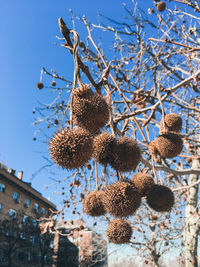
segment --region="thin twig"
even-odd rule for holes
[[[162,102],[161,96],[160,92],[161,86],[162,85],[158,84],[158,90],[157,95],[158,93],[158,99],[159,99],[162,112],[162,120],[164,132],[166,131],[165,126],[165,115],[164,108]]]
[[[195,174],[199,175],[200,173],[200,169],[194,169],[190,168],[192,169],[179,170],[175,170],[170,168],[166,166],[155,166],[156,171],[157,170],[161,170],[167,172],[172,173],[178,176],[179,174],[179,176],[184,175]],[[150,162],[141,157],[141,159],[140,159],[143,164],[149,168],[153,170],[153,166],[149,163]]]
[[[200,75],[200,70],[199,70],[193,74],[173,87],[171,88],[165,89],[166,94],[161,98],[162,102],[170,95],[179,88],[185,85],[195,78],[196,77]],[[120,121],[126,119],[124,118],[129,118],[136,115],[140,114],[144,112],[146,112],[150,110],[156,110],[160,103],[160,101],[157,102],[157,103],[152,106],[141,109],[140,109],[129,114],[123,115],[121,115],[121,117],[116,119],[115,122],[116,123],[118,123]]]
[[[83,17],[83,20],[85,24],[88,31],[89,37],[89,38],[99,55],[106,68],[108,68],[108,65],[104,59],[104,56],[103,58],[102,54],[99,49],[96,45],[91,35],[91,32],[88,24],[85,17]],[[123,94],[115,79],[111,73],[109,73],[109,75],[111,78],[118,91],[120,96],[123,100],[126,106],[129,111],[130,113],[131,111],[131,110],[126,100],[126,99]],[[148,142],[139,124],[135,118],[134,117],[133,115],[133,119],[139,130],[142,136],[144,141],[148,144]]]
[[[180,187],[175,189],[172,189],[173,192],[181,190],[186,190],[190,189],[190,188],[195,186],[199,184],[200,182],[200,180],[199,180],[195,182],[194,183],[187,186]]]

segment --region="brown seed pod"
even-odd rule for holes
[[[172,207],[174,203],[174,195],[171,189],[165,186],[159,185],[154,185],[149,191],[147,195],[147,202],[150,207],[154,210],[160,212],[162,212],[169,211]]]
[[[182,120],[180,116],[174,113],[170,113],[165,116],[165,126],[164,128],[163,121],[163,120],[161,121],[160,126],[160,134],[163,134],[169,132],[179,132],[181,130],[182,126]]]
[[[108,241],[117,244],[122,244],[127,243],[130,241],[132,234],[132,230],[131,226],[127,221],[117,218],[109,223],[107,231],[107,235]]]
[[[100,191],[96,190],[95,191],[89,192],[86,197],[84,201],[84,212],[89,215],[94,217],[95,216],[100,216],[105,214],[106,213],[102,202],[102,198],[104,193]]]
[[[41,88],[42,90],[44,86],[42,82],[38,82],[37,84],[37,88],[41,90]]]
[[[74,123],[90,131],[91,132],[95,132],[105,125],[109,118],[109,110],[108,105],[104,99],[101,95],[97,93],[93,93],[91,89],[86,85],[81,85],[83,86],[79,88],[75,90],[74,90],[73,94],[72,103],[72,113],[73,115]]]
[[[111,162],[112,161],[113,153],[113,146],[116,141],[116,139],[113,135],[106,133],[101,133],[101,134],[96,136],[93,141],[93,155],[94,160],[105,166]]]
[[[191,163],[192,161],[192,157],[189,157],[186,159],[187,163]]]
[[[166,3],[162,1],[158,3],[157,6],[157,10],[161,12],[165,10],[166,8]]]
[[[183,142],[180,136],[176,134],[172,133],[168,133],[161,135],[154,140],[150,145],[150,149],[154,155],[159,155],[164,158],[172,158],[178,155],[182,151],[183,143]]]
[[[127,171],[135,170],[140,160],[141,152],[139,147],[136,141],[132,140],[131,138],[125,137],[121,137],[114,143],[113,148],[113,156],[111,161],[110,164],[115,170],[120,171],[126,172]]]
[[[152,176],[147,173],[144,173],[140,172],[138,173],[131,178],[133,179],[131,179],[140,192],[142,197],[146,196],[147,193],[151,187],[155,184],[153,179]]]
[[[79,187],[81,186],[81,182],[79,180],[75,180],[74,182],[74,186],[75,185]]]
[[[112,184],[107,187],[104,192],[103,198],[103,202],[105,210],[112,215],[116,217],[127,217],[133,214],[139,207],[141,203],[141,196],[138,190],[132,182],[119,182]]]
[[[157,220],[158,218],[159,217],[155,214],[152,215],[152,220]]]
[[[69,169],[75,169],[84,165],[90,158],[92,154],[92,140],[89,133],[85,130],[81,128],[75,128],[77,129],[73,129],[69,130],[67,129],[60,131],[57,132],[54,137],[50,140],[49,145],[50,154],[53,159],[54,159],[55,163],[64,168]]]
[[[58,125],[59,124],[59,120],[57,119],[55,119],[54,122],[55,125]]]
[[[88,170],[91,170],[91,166],[88,162],[85,166]]]
[[[52,81],[51,84],[52,87],[55,87],[56,86],[56,82],[54,81]]]

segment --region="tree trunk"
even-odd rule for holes
[[[158,254],[156,250],[156,245],[155,247],[156,243],[155,243],[152,245],[153,249],[151,252],[151,256],[153,265],[153,267],[159,267],[158,261],[159,263],[160,254]]]
[[[52,267],[57,267],[58,256],[59,242],[59,233],[56,233],[54,236],[54,249],[52,259],[53,263],[52,261]]]
[[[185,237],[184,235],[185,241],[185,266],[188,267],[198,267],[197,249],[198,245],[198,226],[199,216],[197,212],[198,190],[198,185],[195,185],[188,190],[187,200],[185,212]],[[188,183],[189,185],[194,183],[198,181],[198,175],[191,174],[190,176],[189,174],[189,179]],[[192,168],[195,169],[199,169],[200,167],[200,163],[198,159],[194,159],[192,163]]]

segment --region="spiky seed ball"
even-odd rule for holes
[[[169,211],[172,207],[174,203],[174,195],[171,189],[165,186],[161,185],[154,185],[149,191],[147,195],[147,202],[150,207],[156,211],[161,212]]]
[[[84,212],[89,215],[92,216],[100,216],[105,214],[106,213],[103,205],[102,200],[103,192],[96,190],[95,191],[89,192],[86,197],[84,201]]]
[[[140,192],[142,197],[146,196],[147,193],[154,184],[155,184],[153,179],[152,176],[147,173],[144,173],[140,172],[138,173],[132,177],[132,180]]]
[[[93,93],[91,89],[86,85],[81,85],[83,86],[79,88],[75,90],[74,90],[73,94],[72,105],[72,112],[75,125],[76,124],[90,131],[91,132],[95,132],[99,129],[105,125],[109,118],[109,110],[108,105],[104,99],[101,95],[97,93]]]
[[[126,172],[127,171],[135,170],[140,160],[141,152],[139,147],[136,141],[132,140],[131,138],[125,137],[121,137],[114,143],[113,148],[113,155],[112,160],[110,163],[110,164],[115,170],[120,171]]]
[[[132,182],[118,182],[110,185],[105,189],[102,201],[103,201],[104,207],[107,212],[116,217],[127,217],[133,214],[139,207],[141,203],[141,196],[138,190]]]
[[[181,151],[183,146],[183,142],[180,136],[176,134],[172,133],[167,133],[162,135],[161,135],[154,140],[150,145],[150,150],[155,154],[165,158],[172,158],[178,155]]]
[[[161,12],[165,10],[166,8],[166,3],[162,1],[158,3],[157,6],[157,10]]]
[[[158,218],[159,217],[155,214],[152,215],[152,220],[157,220]]]
[[[37,85],[38,90],[39,89],[43,89],[44,86],[42,82],[38,82]]]
[[[61,131],[58,131],[50,141],[49,144],[49,148],[51,157],[54,159],[55,163],[64,168],[69,169],[75,169],[79,167],[84,165],[90,158],[92,154],[92,140],[89,133],[85,130],[81,128],[77,128],[75,129],[70,129],[72,130],[65,129]]]
[[[109,223],[107,230],[107,235],[108,241],[113,243],[116,244],[122,244],[127,243],[130,241],[132,234],[132,230],[131,226],[127,221],[117,218]]]
[[[55,87],[56,86],[56,82],[54,81],[52,81],[51,84],[52,87]]]
[[[113,153],[113,146],[116,141],[116,139],[113,135],[106,133],[101,133],[101,134],[96,136],[93,141],[93,155],[94,160],[105,166],[111,162],[112,161]]]
[[[182,120],[180,116],[174,113],[170,113],[165,116],[165,127],[164,129],[163,120],[161,121],[160,126],[160,134],[164,134],[166,132],[179,132],[181,130],[182,126]]]

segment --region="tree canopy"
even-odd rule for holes
[[[198,266],[197,249],[199,225],[199,216],[198,207],[199,195],[198,191],[200,170],[199,151],[200,110],[199,83],[200,72],[199,67],[200,33],[198,15],[200,11],[198,1],[188,0],[179,1],[154,1],[155,8],[144,11],[140,9],[140,4],[133,1],[130,6],[124,5],[125,19],[116,20],[102,16],[99,25],[88,21],[86,16],[76,17],[73,13],[73,24],[80,24],[86,31],[85,37],[80,38],[78,32],[70,25],[66,25],[62,17],[58,20],[62,37],[58,39],[59,44],[73,55],[74,67],[73,81],[68,77],[61,76],[55,71],[49,71],[44,67],[41,71],[41,78],[37,86],[39,90],[49,90],[54,100],[46,105],[42,104],[37,107],[38,117],[35,122],[38,128],[45,132],[44,141],[48,142],[50,154],[49,161],[53,169],[55,163],[64,169],[65,179],[60,181],[63,197],[63,207],[60,214],[71,208],[72,213],[82,216],[83,211],[91,216],[101,216],[99,221],[108,221],[107,236],[109,241],[117,244],[128,243],[138,251],[137,253],[147,261],[151,261],[157,266],[162,255],[175,247],[179,248],[180,254],[185,251],[186,266]],[[97,36],[101,30],[106,36],[99,43]],[[43,84],[44,75],[47,83]]]

